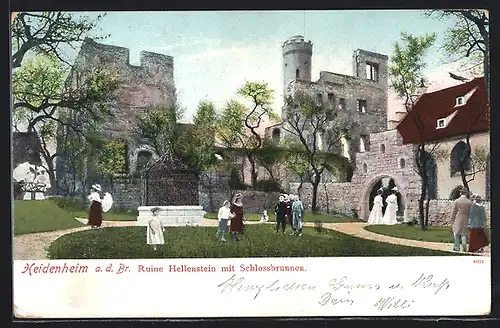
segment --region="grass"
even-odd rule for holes
[[[14,202],[14,235],[18,235],[22,234],[52,231],[79,227],[83,225],[74,218],[70,213],[62,209],[52,202],[48,200],[18,200]]]
[[[138,214],[137,213],[129,212],[106,212],[108,213],[103,213],[103,220],[108,221],[136,221],[137,219]],[[70,213],[75,217],[87,219],[88,215],[88,211],[79,211],[75,210]]]
[[[405,224],[399,224],[397,225],[370,225],[363,228],[366,230],[375,233],[388,236],[406,239],[422,241],[444,243],[452,243],[453,241],[452,227],[436,227],[430,226],[426,231],[422,231],[419,225],[413,225],[409,226]],[[486,230],[487,237],[490,237],[489,230]]]
[[[319,221],[323,223],[333,223],[356,222],[363,222],[362,220],[341,215],[323,214],[319,213],[305,212],[304,219],[303,217],[303,222],[312,222]],[[262,213],[245,213],[245,218],[249,221],[261,221]],[[210,219],[217,219],[217,213],[209,212],[205,214],[205,218]],[[276,221],[274,213],[270,210],[268,212],[269,220],[273,222]]]
[[[312,228],[304,228],[304,236],[276,235],[273,225],[248,225],[241,240],[237,242],[233,241],[221,242],[215,238],[217,227],[168,227],[165,233],[165,245],[155,252],[146,242],[146,227],[110,227],[93,230],[87,230],[73,233],[62,236],[53,242],[48,249],[49,259],[118,259],[171,258],[235,258],[258,257],[342,257],[365,256],[445,256],[456,255],[455,253],[438,251],[421,248],[402,246],[362,239],[327,229],[318,232]]]

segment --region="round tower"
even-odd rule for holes
[[[306,41],[303,36],[297,35],[284,42],[282,45],[283,67],[284,87],[285,92],[290,81],[299,80],[311,81],[311,71],[312,51],[313,45],[311,41]]]

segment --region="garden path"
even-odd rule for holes
[[[27,234],[15,236],[13,242],[13,260],[30,260],[37,259],[42,260],[47,259],[46,248],[55,240],[61,236],[70,233],[90,229],[90,227],[85,226],[76,228],[47,232]],[[371,240],[393,244],[416,247],[419,247],[443,251],[450,251],[453,244],[428,242],[397,238],[378,234],[365,230],[366,223],[349,222],[347,223],[323,223],[324,228],[333,230],[361,238]],[[102,227],[117,227],[136,226],[136,221],[104,221]],[[203,225],[206,226],[217,226],[218,222],[212,219],[205,219]],[[490,249],[488,246],[487,250],[479,255],[490,256]],[[255,221],[248,221],[244,224],[258,224],[261,222]],[[315,223],[307,222],[304,226],[313,227]],[[79,222],[86,223],[86,219],[76,218]]]

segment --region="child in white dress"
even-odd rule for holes
[[[160,208],[156,207],[151,210],[153,217],[148,223],[147,230],[147,244],[153,246],[153,250],[157,250],[157,245],[164,245],[164,233],[165,229],[160,220],[158,216]]]
[[[222,241],[226,241],[225,238],[226,233],[228,225],[228,222],[232,217],[230,210],[230,204],[228,200],[226,200],[220,208],[218,212],[218,217],[219,225],[217,234],[217,238],[221,240]]]
[[[269,220],[269,219],[268,215],[267,210],[263,210],[262,214],[263,214],[261,218],[260,222],[268,222]]]

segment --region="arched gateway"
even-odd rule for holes
[[[386,190],[384,193],[384,205],[385,203],[385,198],[388,193],[389,189],[392,189],[392,183],[399,189],[398,204],[399,209],[398,212],[398,217],[403,216],[406,202],[404,186],[400,178],[396,176],[392,175],[384,174],[380,174],[366,181],[368,182],[362,185],[366,186],[365,187],[361,195],[360,204],[359,206],[360,210],[360,214],[359,218],[367,222],[370,212],[370,206],[373,201],[374,193],[380,186]]]

